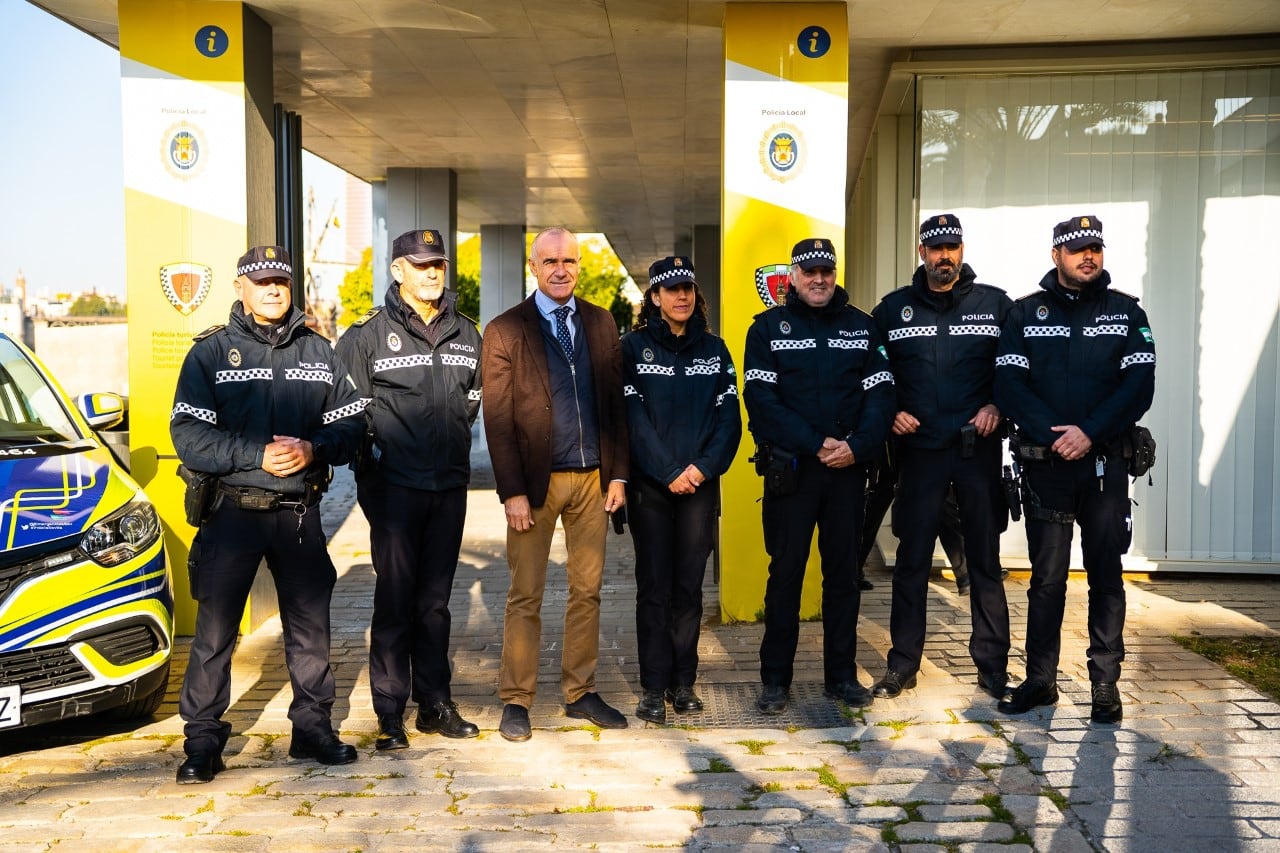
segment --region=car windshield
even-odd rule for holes
[[[52,387],[18,347],[6,338],[0,336],[0,445],[8,447],[78,440],[82,437]]]

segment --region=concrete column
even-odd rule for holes
[[[494,317],[523,300],[526,267],[525,259],[525,225],[481,225],[481,239],[480,323],[482,327]]]
[[[389,270],[389,254],[392,237],[388,232],[388,195],[387,182],[383,180],[371,182],[372,232],[372,254],[371,258],[373,281],[373,305],[383,305],[391,277]]]
[[[406,231],[431,228],[440,231],[445,240],[449,257],[456,258],[457,194],[456,172],[446,169],[388,168],[386,183],[386,252],[390,250],[389,242]],[[455,284],[455,265],[450,263],[447,279],[448,287],[453,288]],[[375,300],[385,293],[385,287],[379,293],[375,282]],[[380,268],[385,271],[392,258],[387,257]]]
[[[699,288],[702,292],[707,303],[710,327],[714,330],[720,329],[721,277],[720,230],[718,225],[696,225],[693,234],[691,257],[693,261]],[[737,289],[732,283],[730,287],[731,292]]]

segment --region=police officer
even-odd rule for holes
[[[627,505],[636,558],[637,605],[636,614],[642,696],[635,713],[642,720],[664,724],[668,700],[677,714],[700,712],[704,705],[694,690],[698,663],[697,649],[702,613],[702,586],[706,564],[714,543],[719,477],[730,467],[741,438],[741,417],[733,361],[723,340],[708,330],[706,304],[696,285],[693,267],[688,257],[666,257],[650,265],[649,284],[634,330],[622,340],[624,393],[627,404],[632,476],[627,486]]]
[[[765,478],[762,510],[765,546],[771,558],[765,595],[765,631],[760,650],[762,690],[756,706],[763,714],[778,715],[787,709],[798,637],[801,590],[815,524],[823,574],[824,682],[826,696],[863,708],[873,701],[869,690],[858,682],[856,668],[856,630],[861,594],[858,585],[858,541],[864,507],[867,464],[882,446],[894,415],[893,380],[871,317],[851,305],[845,290],[835,284],[836,255],[832,242],[824,238],[809,238],[794,245],[786,302],[757,315],[747,333],[744,359],[743,394],[757,451],[757,469]]]
[[[356,760],[356,749],[340,741],[330,725],[336,686],[330,664],[330,598],[337,574],[328,554],[317,505],[329,479],[330,465],[349,461],[361,436],[363,405],[327,340],[305,327],[305,315],[291,304],[291,268],[288,253],[279,246],[256,246],[239,259],[234,287],[237,297],[228,322],[198,335],[180,370],[171,417],[171,438],[184,468],[218,476],[217,498],[193,541],[190,560],[191,592],[198,604],[196,627],[178,707],[185,722],[185,760],[176,772],[179,784],[209,782],[224,767],[221,754],[232,727],[220,719],[229,704],[231,658],[246,600],[261,559],[265,557],[277,590],[293,699],[288,713],[294,727],[289,756],[340,765]]]
[[[1001,415],[993,400],[994,361],[1001,328],[1012,302],[1001,289],[978,283],[974,271],[963,260],[963,231],[959,219],[951,213],[932,216],[921,223],[918,254],[922,262],[909,285],[887,294],[872,312],[877,328],[885,340],[897,394],[897,411],[892,428],[899,479],[892,526],[899,542],[894,570],[890,628],[892,641],[885,674],[872,688],[876,698],[893,698],[916,683],[926,635],[927,586],[934,548],[944,522],[949,491],[955,490],[970,582],[972,631],[968,650],[978,669],[978,685],[999,700],[1008,683],[1009,615],[999,564],[999,536],[1007,524],[1007,511],[1001,480]]]
[[[478,736],[478,727],[462,718],[451,698],[449,648],[451,618],[449,601],[463,535],[470,470],[471,430],[480,408],[480,337],[473,320],[457,312],[455,292],[445,289],[448,257],[440,231],[425,229],[404,233],[393,241],[391,271],[395,283],[387,291],[384,307],[373,309],[355,323],[339,341],[338,350],[367,406],[368,438],[357,468],[358,500],[370,524],[372,556],[376,579],[370,641],[370,686],[380,731],[374,746],[381,751],[409,746],[403,723],[404,708],[410,697],[417,703],[416,729],[453,738]]]
[[[1131,542],[1131,520],[1126,467],[1119,449],[1126,434],[1149,408],[1154,394],[1155,350],[1148,319],[1136,298],[1110,288],[1110,274],[1105,270],[1102,223],[1095,216],[1078,216],[1055,225],[1051,253],[1054,266],[1040,281],[1040,290],[1016,301],[1003,331],[997,361],[995,391],[997,403],[1017,427],[1014,455],[1022,466],[1024,511],[1032,573],[1028,594],[1027,677],[998,708],[1012,715],[1058,701],[1057,674],[1073,524],[1081,527],[1083,559],[1088,581],[1088,668],[1092,689],[1091,720],[1102,724],[1120,721],[1123,707],[1117,683],[1124,654],[1125,597],[1121,559]]]

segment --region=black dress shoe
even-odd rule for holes
[[[764,684],[757,702],[757,708],[760,713],[771,716],[776,716],[785,712],[789,703],[789,688],[779,685]]]
[[[460,739],[476,737],[479,733],[479,727],[461,717],[454,702],[447,700],[440,700],[429,704],[420,705],[415,722],[415,728],[425,733],[439,733],[449,738]]]
[[[403,723],[402,716],[398,714],[386,714],[378,716],[379,734],[375,742],[375,748],[379,751],[395,750],[408,748],[410,744]]]
[[[904,690],[914,688],[917,683],[917,673],[903,674],[889,669],[881,679],[873,685],[871,692],[875,698],[885,698],[890,699],[898,697]]]
[[[178,767],[176,774],[176,783],[181,784],[188,784],[207,783],[213,780],[216,773],[223,771],[225,767],[220,752],[198,752],[187,757],[185,761]]]
[[[1096,723],[1104,724],[1117,723],[1122,720],[1123,714],[1121,697],[1115,682],[1094,682],[1091,687],[1092,701],[1091,720]]]
[[[499,732],[504,739],[513,742],[522,742],[531,739],[531,728],[528,709],[513,703],[504,704],[503,711],[499,727]]]
[[[680,686],[665,691],[665,697],[672,705],[674,711],[678,714],[699,713],[704,710],[704,704],[694,691],[693,686]]]
[[[851,708],[864,708],[870,706],[874,701],[872,692],[855,680],[826,684],[824,688],[824,695],[832,699],[843,701]]]
[[[636,718],[659,724],[666,724],[666,707],[662,691],[645,689],[635,711]]]
[[[1001,700],[996,707],[1000,712],[1008,714],[1020,714],[1039,706],[1056,704],[1059,697],[1058,689],[1056,683],[1048,684],[1030,680],[1026,680],[1012,690],[1008,698]]]
[[[610,706],[596,692],[590,692],[585,694],[576,701],[565,705],[565,712],[568,717],[585,719],[602,728],[613,729],[628,728],[628,721],[623,714]]]
[[[858,583],[859,590],[866,591],[874,589],[874,584],[864,578],[859,578]]]
[[[979,673],[977,683],[980,688],[989,695],[998,700],[1003,701],[1009,699],[1012,694],[1012,688],[1008,686],[1009,678],[1007,673],[1002,672],[994,675]]]
[[[357,760],[357,753],[354,747],[341,741],[333,731],[305,734],[294,730],[288,754],[290,758],[305,759],[313,759],[325,765],[340,765],[352,763]]]

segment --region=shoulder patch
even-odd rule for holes
[[[193,337],[193,341],[201,341],[226,328],[226,324],[221,324],[212,326]]]
[[[380,305],[372,308],[359,318],[352,323],[352,327],[360,327],[375,317],[381,312],[382,308]]]
[[[1112,288],[1107,288],[1110,292],[1129,299],[1136,303],[1140,301],[1140,297]]]
[[[1034,291],[1024,295],[1016,299],[1015,302],[1020,303],[1035,299],[1044,295],[1042,291]]]

